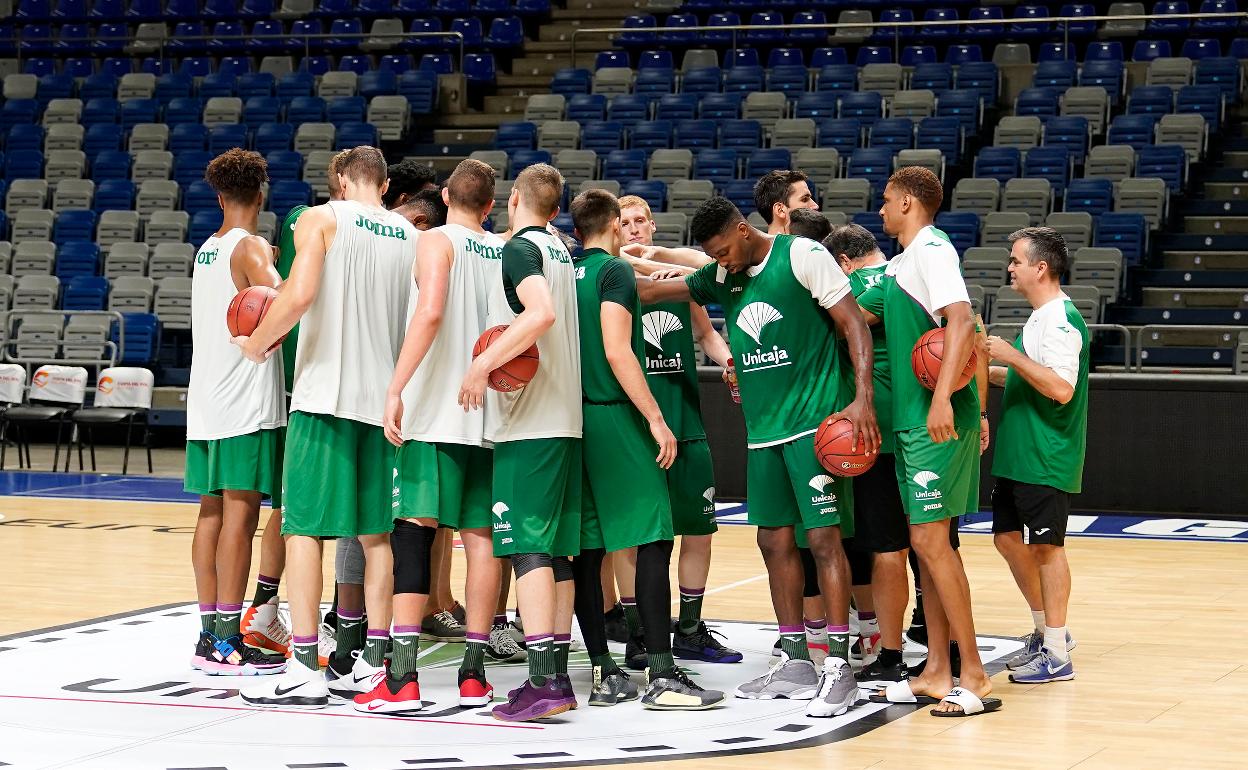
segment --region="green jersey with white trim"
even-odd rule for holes
[[[892,428],[892,397],[891,370],[883,321],[871,327],[873,347],[873,380],[874,404],[881,436],[880,452],[891,454],[894,450],[894,438]],[[883,280],[887,264],[859,268],[848,275],[854,297],[859,298],[869,289],[877,285]]]

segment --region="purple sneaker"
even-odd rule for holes
[[[495,719],[510,722],[531,721],[551,717],[565,712],[574,707],[575,700],[554,677],[549,677],[545,685],[537,687],[527,680],[505,704],[494,707],[492,714]]]
[[[743,654],[725,646],[715,637],[721,635],[708,629],[705,623],[700,621],[696,629],[689,633],[683,633],[678,630],[673,635],[672,648],[673,656],[679,659],[696,660],[712,663],[737,663],[742,661]]]

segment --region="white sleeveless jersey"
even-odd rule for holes
[[[444,311],[440,327],[420,365],[403,391],[404,412],[402,439],[484,446],[484,416],[481,410],[465,412],[457,403],[458,392],[472,360],[472,348],[481,333],[486,329],[488,292],[494,284],[501,284],[501,259],[504,240],[492,233],[479,233],[461,225],[450,224],[434,229],[450,241],[453,252]],[[420,301],[419,289],[416,285],[409,302],[407,317],[409,323]]]
[[[384,399],[402,341],[418,231],[400,215],[353,201],[334,201],[327,204],[336,217],[336,234],[325,256],[324,268],[316,298],[300,321],[291,410],[323,414],[380,426],[384,408]]]
[[[488,388],[486,392],[486,439],[495,443],[539,438],[582,437],[582,420],[579,334],[575,280],[575,267],[563,242],[543,228],[527,228],[514,235],[509,245],[519,240],[526,240],[541,253],[542,272],[550,288],[556,321],[538,340],[539,362],[536,374],[528,385],[515,393],[501,393]],[[502,277],[493,283],[489,297],[487,327],[512,323],[518,315],[509,303]]]
[[[280,349],[266,363],[256,364],[244,358],[241,349],[231,343],[226,321],[228,307],[238,292],[232,273],[232,255],[239,243],[252,233],[235,227],[223,235],[210,237],[197,251],[192,280],[192,363],[187,399],[187,440],[212,440],[229,438],[283,426],[286,422],[282,360]]]

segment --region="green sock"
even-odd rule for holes
[[[557,666],[556,673],[566,674],[568,670],[568,663],[571,641],[570,635],[560,634],[555,634],[555,648],[557,656]]]
[[[394,630],[393,643],[393,654],[390,666],[390,677],[397,680],[408,673],[416,670],[419,651],[420,631],[419,626],[396,626]]]
[[[214,634],[220,639],[228,639],[240,633],[240,622],[242,611],[242,604],[218,604],[216,617]]]
[[[626,622],[630,636],[635,637],[640,636],[642,632],[642,626],[638,609],[634,597],[622,597],[621,601],[624,611]]]
[[[602,655],[595,655],[590,657],[591,664],[601,668],[604,677],[620,670],[613,657],[609,653]]]
[[[475,634],[469,631],[466,635],[465,651],[459,671],[474,671],[484,673],[485,661],[485,651],[489,638],[487,634]]]
[[[365,645],[365,637],[367,628],[363,620],[363,614],[361,610],[347,610],[339,608],[337,615],[336,633],[335,637],[336,643],[335,654],[340,658],[347,656],[353,651],[362,649]]]
[[[216,608],[216,604],[199,604],[199,617],[201,621],[201,632],[212,632],[215,626]]]
[[[383,665],[389,641],[389,634],[387,630],[369,629],[362,656],[367,664],[379,667]]]
[[[545,685],[548,678],[557,673],[557,653],[552,635],[527,641],[528,663],[530,683],[540,688]]]
[[[257,577],[256,589],[253,598],[251,606],[255,607],[266,603],[271,599],[277,596],[279,585],[279,579],[271,578],[265,575],[261,574]]]
[[[318,639],[314,636],[309,638],[311,641],[300,641],[300,638],[296,638],[293,643],[295,659],[305,666],[314,671],[319,670]]]
[[[800,625],[789,628],[782,626],[780,632],[781,649],[791,660],[810,660],[804,628]]]
[[[680,602],[678,622],[678,631],[686,635],[696,630],[701,620],[702,603],[705,589],[688,589],[680,586],[679,590]]]
[[[672,654],[670,649],[658,652],[652,651],[648,651],[647,655],[649,671],[651,677],[661,674],[669,673],[676,668]]]
[[[849,661],[849,631],[848,626],[842,626],[834,630],[829,626],[828,638],[829,650],[828,655],[831,657],[838,657],[847,662]]]

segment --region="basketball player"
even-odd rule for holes
[[[268,181],[266,161],[257,153],[234,148],[216,157],[206,169],[205,179],[217,193],[223,213],[223,224],[197,251],[192,281],[192,361],[187,403],[186,491],[202,496],[191,553],[198,593],[201,629],[191,666],[215,675],[279,674],[285,667],[285,659],[244,644],[240,626],[242,606],[261,501],[268,497],[278,509],[281,495],[282,429],[286,421],[280,361],[268,360],[258,367],[243,359],[223,328],[226,313],[237,293],[250,286],[277,287],[280,282],[267,241],[255,234],[263,196],[261,186]]]
[[[402,208],[411,202],[419,193],[428,191],[439,192],[436,171],[430,166],[412,159],[406,159],[396,163],[390,164],[388,168],[388,177],[390,185],[383,197],[383,203],[389,210],[397,210],[402,214]]]
[[[243,690],[243,700],[250,705],[318,708],[328,704],[329,689],[319,672],[316,651],[317,606],[321,591],[321,537],[359,537],[365,553],[365,596],[368,630],[365,647],[349,676],[334,680],[334,694],[345,699],[372,688],[371,677],[381,675],[388,636],[393,581],[389,537],[393,522],[388,492],[394,454],[381,429],[385,392],[401,343],[417,231],[405,219],[384,209],[380,200],[387,184],[385,159],[377,148],[362,146],[351,149],[341,163],[339,177],[344,199],[312,208],[301,216],[295,232],[297,254],[289,281],[252,337],[235,340],[251,360],[264,361],[268,349],[302,317],[289,431],[283,531],[286,535],[295,655],[285,674],[273,684]]]
[[[790,234],[806,237],[821,243],[829,236],[833,228],[827,217],[817,210],[808,208],[798,208],[789,212],[790,223],[789,228]]]
[[[801,209],[818,210],[818,205],[811,192],[806,174],[797,170],[773,170],[759,178],[754,187],[754,200],[757,211],[767,225],[768,235],[786,234],[791,232],[791,212]]]
[[[637,696],[608,653],[599,591],[602,554],[635,547],[637,599],[646,637],[648,688],[641,702],[646,708],[665,710],[704,709],[723,701],[723,693],[698,687],[674,663],[669,625],[671,596],[669,574],[673,534],[673,516],[665,473],[676,459],[677,441],[650,389],[641,361],[644,356],[641,309],[632,268],[616,255],[621,245],[620,206],[615,197],[605,190],[590,190],[576,197],[570,209],[585,252],[575,260],[581,350],[584,423],[581,552],[577,559],[578,594],[588,592],[577,604],[589,650],[594,659],[594,691],[589,702],[602,697],[607,705]]]
[[[465,653],[459,673],[460,706],[486,706],[494,691],[485,678],[484,663],[501,569],[493,554],[490,505],[491,451],[484,446],[484,413],[458,410],[453,398],[469,367],[473,345],[485,329],[487,292],[494,281],[501,281],[499,270],[503,240],[480,227],[493,205],[495,177],[489,165],[470,159],[459,163],[442,192],[449,205],[448,224],[423,234],[418,244],[407,332],[387,393],[383,426],[388,440],[397,447],[393,487],[394,532],[391,538],[395,579],[393,656],[386,676],[369,692],[355,697],[355,709],[368,713],[413,713],[422,708],[416,665],[425,606],[430,593],[433,543],[438,527],[459,530],[468,561],[469,623]]]
[[[880,442],[872,402],[872,363],[870,335],[851,294],[849,281],[822,246],[808,239],[786,235],[770,236],[749,225],[736,207],[724,197],[713,197],[698,207],[690,233],[716,262],[687,277],[640,283],[643,301],[693,301],[724,306],[740,389],[748,442],[747,491],[750,522],[758,526],[758,541],[770,578],[773,604],[779,622],[783,653],[774,670],[737,688],[737,697],[813,699],[806,712],[813,716],[841,715],[857,701],[857,686],[849,667],[849,574],[840,538],[853,534],[852,489],[847,479],[830,477],[815,458],[814,433],[824,420],[845,417],[854,425],[855,444],[874,454]],[[822,677],[811,662],[801,618],[802,572],[794,538],[794,527],[805,528],[818,568],[831,626]],[[837,333],[847,338],[856,390],[851,402]]]
[[[965,716],[1000,709],[1001,700],[987,697],[993,687],[983,668],[976,643],[967,578],[960,558],[950,544],[950,521],[977,507],[978,491],[981,412],[979,393],[974,386],[952,389],[975,345],[975,320],[959,267],[959,256],[946,235],[932,225],[943,198],[942,185],[929,169],[904,166],[889,178],[880,212],[886,233],[896,238],[904,250],[889,262],[882,280],[858,298],[863,307],[881,311],[868,314],[883,321],[890,361],[907,361],[919,336],[943,323],[945,330],[944,356],[936,387],[930,392],[913,376],[898,376],[892,380],[892,410],[897,478],[910,524],[909,539],[919,558],[929,644],[925,668],[916,679],[894,683],[873,699],[894,702],[941,699],[934,715]],[[960,685],[954,688],[948,640],[956,640],[961,658]]]
[[[1026,298],[1034,310],[1014,345],[994,335],[988,342],[990,357],[1005,365],[991,367],[990,378],[1005,389],[992,472],[998,478],[992,494],[994,543],[1007,562],[1032,612],[1035,629],[1021,658],[1009,662],[1011,681],[1027,684],[1071,680],[1075,675],[1069,652],[1075,645],[1065,625],[1072,580],[1063,546],[1070,506],[1069,495],[1080,491],[1086,445],[1089,357],[1089,332],[1081,315],[1059,285],[1069,263],[1068,249],[1061,234],[1048,227],[1028,227],[1011,234],[1010,285]],[[1025,527],[1028,535],[1025,545],[1021,532]]]
[[[740,662],[742,654],[723,645],[702,623],[701,610],[710,564],[713,534],[717,531],[714,503],[714,478],[710,452],[701,418],[694,338],[705,354],[726,368],[730,354],[722,336],[715,331],[705,310],[695,303],[665,303],[641,307],[647,383],[679,443],[675,461],[666,474],[675,535],[681,536],[678,572],[680,598],[679,620],[672,641],[673,654],[678,658],[723,663]],[[648,204],[638,196],[623,196],[619,201],[625,243],[651,246],[657,227]],[[636,552],[630,549],[615,555],[616,574],[626,598],[633,597]],[[625,660],[632,667],[647,654],[640,628],[630,631]]]
[[[527,647],[529,676],[492,715],[503,721],[530,721],[565,712],[576,706],[576,697],[566,670],[573,609],[572,567],[568,558],[579,553],[582,419],[579,393],[580,371],[575,278],[571,257],[561,240],[547,231],[547,224],[557,215],[564,183],[558,171],[545,163],[524,168],[515,181],[507,209],[515,232],[502,251],[502,280],[491,288],[488,326],[504,323],[510,326],[471,363],[458,395],[464,410],[480,409],[487,400],[485,438],[495,444],[492,505],[494,555],[511,558]],[[486,392],[488,374],[537,343],[541,361],[531,381],[517,393]]]

